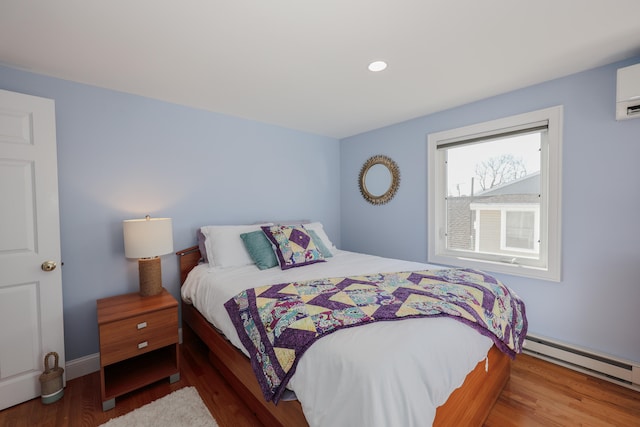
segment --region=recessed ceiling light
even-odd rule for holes
[[[371,63],[370,63],[368,67],[369,70],[373,72],[377,72],[382,71],[387,68],[387,63],[383,61],[375,61]]]

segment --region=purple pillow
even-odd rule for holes
[[[301,225],[294,226],[278,225],[261,227],[265,235],[272,245],[280,266],[282,270],[311,264],[319,262],[325,262],[324,256],[315,244],[313,239],[306,229]]]
[[[202,232],[200,228],[198,228],[197,231],[197,238],[199,250],[201,254],[202,259],[204,263],[208,263],[206,248],[205,243],[206,238]]]

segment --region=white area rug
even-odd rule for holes
[[[179,426],[200,427],[219,427],[200,397],[195,387],[185,387],[120,417],[114,418],[102,425],[102,427],[175,427]]]

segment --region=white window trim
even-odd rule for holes
[[[495,272],[559,282],[561,278],[561,205],[562,125],[563,109],[561,105],[545,109],[428,135],[428,262],[438,264],[480,269]],[[446,196],[446,170],[442,159],[443,153],[437,150],[438,144],[450,141],[464,140],[513,128],[517,128],[546,120],[548,124],[547,136],[549,143],[544,145],[541,155],[548,160],[546,173],[541,173],[541,212],[547,211],[546,221],[542,222],[540,230],[541,244],[541,253],[546,253],[546,266],[542,267],[513,264],[507,261],[494,261],[465,258],[459,254],[446,251],[446,203],[437,204],[437,200],[444,201]]]

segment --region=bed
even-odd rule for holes
[[[510,357],[498,349],[491,339],[458,321],[447,317],[406,319],[400,322],[376,322],[355,328],[345,328],[330,334],[311,345],[298,360],[293,374],[286,382],[287,389],[277,405],[265,398],[264,385],[259,383],[250,362],[246,341],[224,307],[238,292],[258,286],[305,281],[329,277],[344,277],[381,272],[413,271],[440,268],[423,264],[377,257],[337,250],[318,222],[301,226],[316,232],[312,237],[329,257],[294,268],[283,269],[259,264],[245,238],[249,234],[260,235],[260,227],[273,227],[269,224],[245,226],[203,226],[198,245],[179,251],[183,322],[210,348],[209,359],[266,426],[371,425],[481,425],[509,378]],[[436,347],[444,349],[439,352],[432,351]]]

